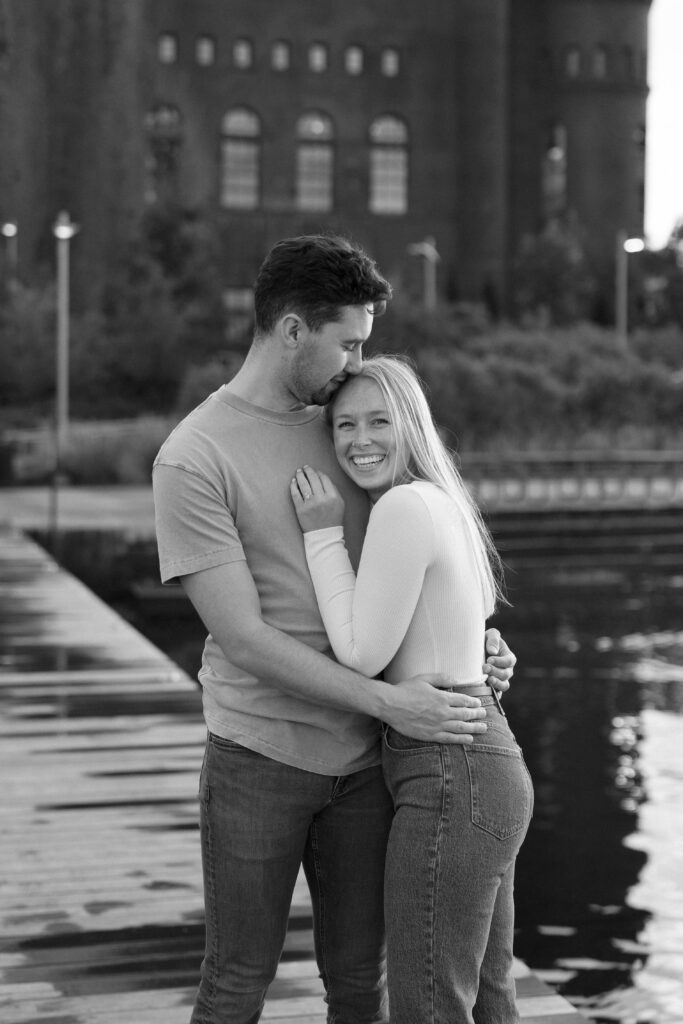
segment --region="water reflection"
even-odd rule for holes
[[[517,952],[596,1021],[679,1022],[683,1021],[683,809],[666,801],[667,832],[647,826],[662,776],[679,778],[683,771],[683,634],[680,630],[683,595],[680,577],[661,571],[600,569],[542,575],[519,570],[515,577],[514,608],[501,615],[499,625],[521,660],[509,701],[510,715],[536,783],[537,809],[532,829],[520,856],[517,889],[518,923]],[[664,721],[673,740],[664,754],[654,736]],[[652,767],[652,749],[659,750],[656,771]]]
[[[524,749],[535,784],[537,812],[518,862],[516,952],[595,1021],[620,1021],[624,1024],[681,1024],[683,1020],[683,616],[683,575],[674,567],[593,562],[577,568],[550,560],[542,565],[513,564],[508,580],[513,608],[503,610],[496,623],[520,658],[513,686],[506,699],[511,722]],[[160,607],[152,589],[144,600],[145,588],[130,589],[132,582],[156,578],[155,545],[136,542],[135,550],[116,539],[110,561],[102,536],[74,538],[67,555],[69,566],[193,676],[198,668],[204,629],[183,599]]]

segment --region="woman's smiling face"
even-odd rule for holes
[[[379,385],[370,378],[361,376],[350,379],[346,382],[335,399],[332,414],[333,438],[337,458],[344,472],[375,501],[393,486],[402,482],[406,476],[406,460],[404,451],[399,446],[394,427]]]

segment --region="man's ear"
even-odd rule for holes
[[[300,317],[294,313],[288,313],[281,319],[280,324],[281,337],[286,345],[291,348],[299,347],[301,339],[303,325]]]

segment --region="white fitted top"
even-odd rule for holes
[[[392,488],[380,497],[372,509],[356,578],[346,551],[342,526],[304,533],[306,555],[320,610],[332,649],[340,662],[371,677],[383,671],[387,682],[396,682],[422,673],[441,672],[450,674],[457,686],[483,683],[485,607],[468,527],[452,499],[439,486],[421,480]]]

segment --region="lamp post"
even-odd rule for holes
[[[72,222],[68,213],[62,210],[58,216],[53,227],[56,243],[57,304],[56,327],[56,349],[55,450],[51,513],[50,517],[53,553],[57,550],[58,538],[58,495],[61,482],[61,469],[68,436],[69,416],[69,334],[70,274],[69,261],[71,240],[78,230],[78,226]]]
[[[421,256],[423,260],[423,302],[426,310],[432,311],[436,308],[437,302],[436,273],[436,266],[440,259],[433,236],[428,236],[421,242],[408,245],[407,250],[411,255]]]
[[[637,237],[629,237],[625,231],[619,230],[616,236],[615,267],[615,319],[616,335],[619,346],[625,351],[628,343],[628,254],[644,251],[645,246],[644,239]]]
[[[6,221],[0,227],[0,232],[6,241],[6,261],[8,273],[7,274],[9,280],[14,281],[17,275],[18,263],[18,225],[13,221]]]

